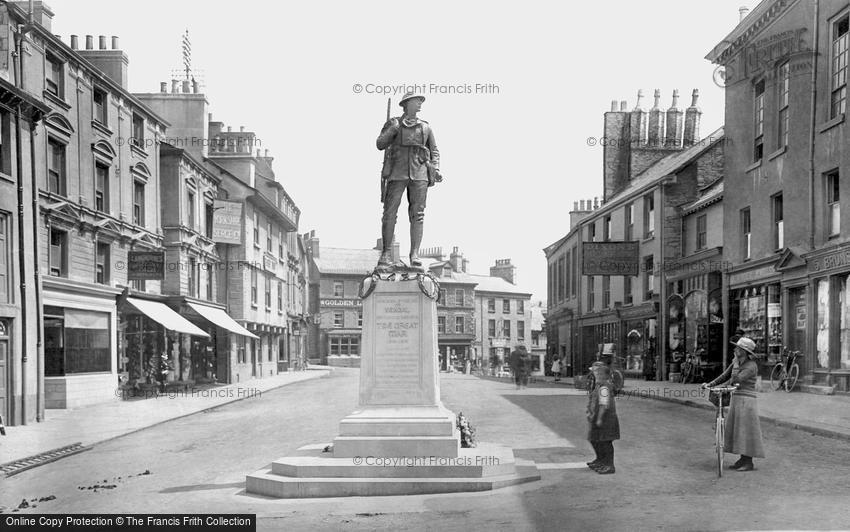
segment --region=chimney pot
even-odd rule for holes
[[[120,49],[119,44],[119,39],[116,35],[111,37],[112,49],[114,50],[118,50]]]
[[[264,155],[265,157],[269,157],[269,150],[267,149],[264,150]]]
[[[190,81],[188,80],[183,80],[182,83],[182,92],[185,93],[189,93],[190,91]]]
[[[611,103],[611,112],[616,112],[617,110],[617,102],[616,100],[612,100]]]
[[[261,157],[261,150],[259,149],[257,149],[256,154],[257,157]]]
[[[195,95],[196,94],[199,92],[199,85],[197,81],[193,78],[191,81],[192,87],[192,91]]]
[[[213,113],[209,112],[208,115],[208,122],[212,122],[213,120]]]
[[[231,126],[227,126],[227,132],[232,132],[232,128]]]
[[[598,197],[594,197],[594,207],[593,205],[594,210],[598,209],[599,207],[599,201]]]
[[[239,129],[240,132],[244,132],[244,126],[240,126]]]
[[[78,48],[78,35],[71,35],[70,38],[70,45],[73,50],[77,50]]]
[[[93,48],[93,36],[91,35],[86,35],[85,38],[86,46],[86,50],[92,50]]]
[[[578,203],[574,201],[573,207],[573,211],[577,211],[578,209]]]
[[[99,35],[99,49],[102,50],[106,50],[107,48],[107,43],[106,36],[101,35],[100,37]]]
[[[585,209],[585,202],[584,200],[580,200],[579,203],[579,209],[580,211],[584,211]]]
[[[171,84],[172,82],[171,92],[174,93],[178,93],[179,91],[179,80],[173,79],[172,78]]]
[[[739,22],[744,20],[744,19],[747,15],[749,12],[749,8],[745,6],[741,6],[739,9]]]
[[[636,103],[635,110],[640,110],[641,108],[641,100],[643,96],[643,92],[640,88],[637,93],[637,98]]]
[[[167,82],[161,82],[160,87],[161,94],[162,93],[166,93],[168,92],[167,87]]]
[[[620,103],[620,111],[627,111],[627,102],[626,100],[622,100]]]

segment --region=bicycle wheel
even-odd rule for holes
[[[793,390],[794,386],[796,385],[799,374],[799,366],[795,363],[791,367],[787,377],[785,380],[785,391],[789,393]]]
[[[616,369],[613,373],[612,378],[614,388],[614,392],[616,393],[623,389],[624,384],[624,380],[623,373]]]
[[[688,383],[693,381],[694,375],[694,367],[693,363],[686,363],[682,370],[682,383]]]
[[[781,363],[777,363],[773,368],[770,375],[770,386],[773,391],[777,391],[782,385],[785,378],[785,372],[784,367]]]
[[[716,451],[717,469],[718,477],[722,477],[724,456],[724,428],[723,421],[720,417],[716,417],[716,439],[715,441]]]

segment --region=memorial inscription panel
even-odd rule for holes
[[[419,297],[414,294],[376,294],[375,331],[375,351],[374,368],[375,384],[382,388],[407,388],[420,386],[422,377],[421,340],[422,335],[420,318]]]

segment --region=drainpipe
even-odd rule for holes
[[[36,168],[35,130],[36,124],[31,121],[30,126],[31,187],[32,201],[32,235],[33,249],[32,253],[33,261],[33,275],[35,294],[36,326],[37,340],[36,344],[37,352],[37,407],[36,418],[37,422],[43,421],[45,416],[44,385],[44,368],[43,319],[42,294],[38,238],[40,214]]]
[[[809,165],[810,177],[808,186],[810,223],[809,240],[809,249],[814,251],[815,243],[815,239],[814,235],[816,218],[816,212],[814,192],[816,175],[815,174],[815,130],[817,122],[817,74],[819,39],[819,0],[815,0],[814,5],[814,18],[813,25],[814,29],[813,44],[814,48],[812,54],[812,71],[810,83],[811,87],[810,118],[809,159]]]

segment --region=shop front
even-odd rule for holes
[[[850,246],[844,245],[806,255],[807,269],[810,282],[808,288],[813,295],[812,320],[806,320],[807,315],[800,305],[806,301],[801,288],[788,296],[798,304],[795,308],[797,325],[805,325],[808,321],[808,330],[812,347],[811,356],[805,356],[805,366],[804,375],[809,376],[813,384],[834,387],[837,391],[846,392],[850,391]]]
[[[120,291],[106,287],[98,287],[65,279],[58,279],[46,277],[43,282],[44,353],[45,407],[59,409],[70,408],[115,400],[118,383],[116,359],[117,355],[117,324],[116,297]]]
[[[185,377],[198,383],[221,382],[230,382],[229,369],[230,354],[236,337],[255,340],[260,338],[246,329],[227,314],[223,306],[197,301],[189,301],[184,298],[180,298],[172,303],[178,307],[181,314],[208,334],[207,338],[197,337],[192,339],[190,348],[191,366],[191,373]],[[220,362],[219,357],[225,359]]]
[[[675,279],[669,283],[667,306],[668,317],[667,324],[667,337],[669,373],[678,373],[682,364],[690,358],[691,362],[697,365],[700,378],[705,379],[710,378],[722,371],[724,364],[723,328],[724,326],[722,274],[716,271]]]

